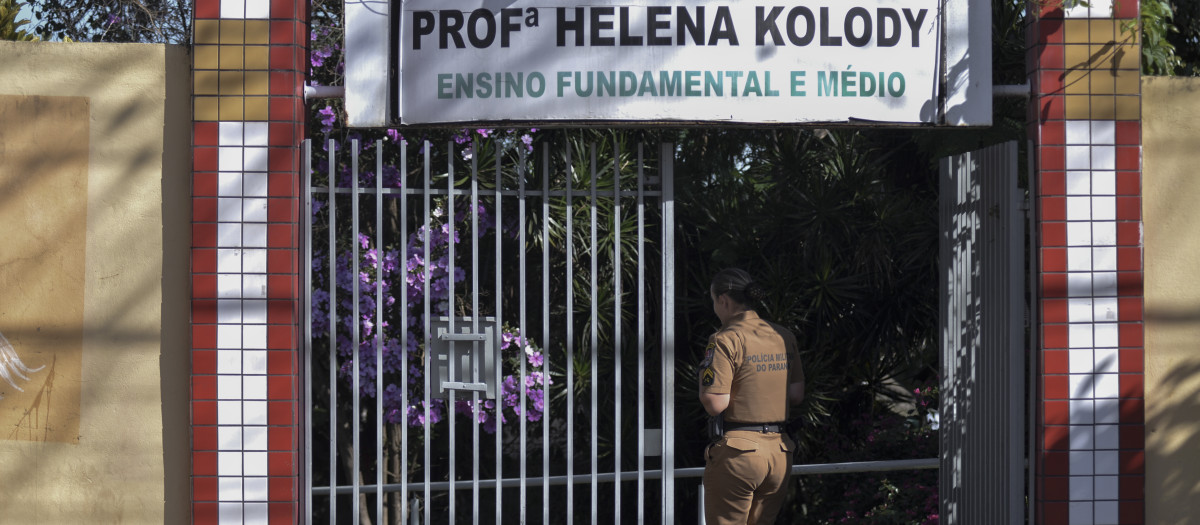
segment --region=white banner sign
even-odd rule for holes
[[[490,121],[607,121],[773,123],[872,121],[903,123],[937,122],[941,28],[937,0],[822,0],[798,3],[636,0],[583,4],[552,0],[469,3],[440,0],[408,0],[399,5],[396,33],[400,43],[398,107],[402,124]]]

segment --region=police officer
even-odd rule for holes
[[[783,432],[790,403],[799,403],[804,397],[804,379],[795,337],[789,330],[761,319],[752,307],[766,297],[766,290],[743,270],[732,268],[720,271],[713,278],[710,291],[714,311],[722,323],[721,329],[709,338],[699,372],[700,401],[717,426],[713,441],[706,450],[706,467],[703,479],[705,491],[705,519],[708,525],[772,524],[787,497],[794,444]]]

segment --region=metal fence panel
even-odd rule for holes
[[[940,259],[941,263],[940,300],[942,339],[941,366],[940,491],[941,518],[945,524],[1018,524],[1024,522],[1024,407],[1025,299],[1022,195],[1017,186],[1017,143],[1008,143],[942,159],[940,173]]]
[[[674,394],[672,144],[626,151],[616,144],[545,144],[540,151],[526,151],[521,144],[491,139],[463,145],[422,143],[412,167],[406,143],[351,141],[346,148],[332,140],[319,149],[306,141],[306,254],[305,385],[306,521],[336,523],[619,523],[623,515],[640,523],[672,523]]]

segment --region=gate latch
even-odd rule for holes
[[[476,324],[472,317],[454,317],[452,330],[449,316],[431,319],[430,329],[434,336],[430,342],[431,354],[430,384],[435,389],[432,395],[448,397],[451,391],[483,392],[485,399],[496,399],[496,340],[495,317],[480,318]]]

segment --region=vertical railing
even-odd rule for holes
[[[315,286],[312,275],[313,245],[315,240],[313,236],[312,180],[312,142],[306,139],[303,144],[302,172],[303,180],[302,208],[300,220],[303,233],[302,237],[304,258],[301,272],[303,281],[302,304],[302,338],[300,342],[302,370],[302,401],[305,409],[299,414],[304,430],[302,445],[304,462],[303,477],[307,485],[311,485],[313,478],[313,428],[311,408],[313,404],[312,387],[313,382],[311,362],[313,352],[312,313],[313,309],[311,289]],[[303,512],[305,525],[311,525],[313,516],[313,497],[312,490],[305,490],[302,499],[301,512]]]
[[[550,234],[550,185],[549,144],[544,144],[542,151],[542,205],[541,210],[542,240],[542,305],[545,310],[550,304]],[[542,444],[543,479],[550,477],[550,411],[546,409],[543,413],[542,426],[543,433]],[[542,484],[542,523],[549,523],[550,515],[550,485]],[[549,313],[544,310],[542,317],[542,334],[550,334]],[[549,370],[550,357],[548,352],[544,352],[542,372],[544,378],[550,377]],[[544,343],[542,348],[545,350],[549,347]]]
[[[469,281],[450,291],[449,323],[453,333],[454,323],[469,323],[472,333],[480,332],[482,306],[478,293],[491,285],[498,330],[506,308],[503,295],[515,288],[518,291],[516,319],[522,343],[535,332],[540,324],[540,340],[543,351],[549,351],[552,334],[565,334],[565,380],[558,388],[572,388],[577,379],[573,366],[577,343],[591,354],[582,358],[590,361],[592,374],[587,405],[568,393],[564,418],[556,420],[573,432],[565,438],[565,460],[562,465],[556,464],[557,452],[551,452],[546,444],[556,437],[546,413],[540,433],[543,449],[538,454],[524,454],[532,446],[526,437],[526,418],[518,424],[520,448],[519,469],[504,460],[506,449],[502,438],[506,424],[497,417],[494,447],[483,446],[486,439],[479,436],[479,398],[477,391],[470,394],[472,426],[469,433],[451,430],[444,442],[432,442],[434,424],[430,422],[435,389],[429,374],[421,374],[424,388],[418,411],[426,422],[421,430],[425,438],[417,445],[417,440],[409,440],[408,413],[394,426],[400,449],[423,461],[418,467],[399,460],[395,474],[385,473],[383,458],[387,435],[383,418],[383,349],[386,343],[383,327],[384,282],[377,277],[373,293],[365,291],[364,301],[374,301],[375,403],[360,403],[360,367],[366,362],[359,357],[360,338],[356,327],[353,334],[339,333],[337,308],[330,308],[326,337],[335,342],[339,336],[347,336],[353,340],[349,364],[353,371],[350,392],[354,399],[346,402],[356,413],[373,405],[376,412],[371,420],[358,421],[359,417],[337,412],[338,380],[347,381],[339,377],[338,353],[334,342],[328,348],[328,354],[312,355],[312,326],[306,317],[305,332],[310,336],[304,343],[309,357],[305,359],[306,418],[311,421],[313,391],[312,359],[322,359],[329,366],[327,397],[329,442],[327,444],[315,444],[312,425],[306,427],[306,480],[313,480],[313,469],[322,467],[313,463],[314,445],[328,445],[328,483],[307,488],[305,508],[311,510],[305,517],[306,522],[366,521],[368,518],[378,523],[389,508],[398,508],[401,511],[390,515],[390,523],[433,523],[462,520],[469,508],[473,523],[486,522],[480,517],[493,510],[495,523],[514,513],[527,522],[559,520],[558,509],[565,507],[567,524],[575,521],[575,511],[591,515],[594,523],[610,517],[613,522],[627,517],[624,521],[675,523],[675,480],[684,478],[696,478],[702,469],[674,469],[674,432],[675,355],[674,300],[676,294],[673,254],[674,253],[673,144],[661,144],[657,166],[647,166],[641,145],[637,150],[636,174],[626,174],[637,185],[631,192],[620,183],[622,164],[615,160],[611,166],[612,188],[601,189],[598,183],[609,175],[607,167],[601,167],[595,145],[588,150],[572,150],[569,147],[560,158],[552,157],[547,146],[540,155],[541,184],[526,184],[527,172],[523,156],[512,167],[495,163],[495,188],[481,192],[478,186],[480,175],[475,156],[470,162],[470,177],[458,180],[455,161],[448,161],[445,185],[432,173],[433,145],[422,144],[423,163],[418,170],[423,180],[410,185],[407,177],[400,188],[384,188],[381,152],[385,143],[375,141],[375,180],[373,185],[359,185],[359,154],[357,142],[345,150],[349,154],[353,181],[340,188],[337,184],[337,172],[332,161],[328,170],[329,185],[321,189],[306,180],[305,216],[311,217],[314,197],[328,199],[328,269],[336,269],[338,244],[337,228],[346,228],[355,236],[365,229],[359,220],[366,220],[370,215],[364,214],[359,218],[359,203],[374,202],[374,243],[382,276],[383,248],[389,235],[400,235],[398,259],[402,265],[414,254],[429,262],[434,224],[431,222],[432,199],[445,197],[448,228],[452,237],[458,228],[471,231],[461,236],[471,240],[469,255],[465,249],[456,252],[452,242],[447,248],[451,275],[459,264],[471,264]],[[611,342],[614,370],[633,365],[628,361],[635,354],[637,358],[636,383],[622,394],[620,381],[628,381],[633,375],[600,377],[600,335],[598,286],[602,278],[600,265],[604,257],[612,256],[614,263],[629,258],[637,262],[635,275],[629,281],[620,280],[621,268],[614,266],[612,314],[615,316]],[[495,264],[494,282],[487,284],[479,260],[483,254],[480,245],[478,212],[481,193],[491,195],[496,220],[494,255],[496,261],[504,261],[503,256],[520,263],[518,275],[505,275],[499,263]],[[397,309],[402,355],[398,372],[401,386],[409,383],[408,363],[409,309]],[[628,205],[633,201],[636,222],[636,254],[623,253],[634,248],[621,248],[621,212],[628,212]],[[964,445],[968,459],[959,470],[974,473],[993,463],[980,462],[969,451],[1007,445],[1011,451],[1013,440],[1005,442],[997,438],[976,445]],[[599,235],[609,224],[599,218],[598,207],[612,199],[613,248],[600,255]],[[416,222],[426,233],[411,254],[406,240],[411,220],[408,199],[419,199],[417,212],[422,218]],[[563,248],[553,253],[547,248],[552,238],[551,219],[557,219],[554,207],[560,194],[563,197]],[[370,439],[370,429],[360,428],[363,421],[375,425],[375,456],[377,459],[374,477],[359,479],[361,469],[371,469],[369,459],[356,457],[369,448],[363,442]],[[501,247],[511,241],[505,241],[503,210],[514,210],[510,214],[519,230],[516,246],[521,251],[514,255]],[[383,214],[385,197],[398,197],[398,232],[384,231]],[[338,288],[336,274],[331,270],[326,281],[311,283],[311,287],[327,288],[331,305],[345,300],[346,290]],[[430,317],[435,313],[428,299],[423,300],[418,306],[425,314],[418,327],[426,349],[432,340]],[[603,433],[607,437],[610,427],[614,438],[609,450],[613,468],[607,470],[607,459],[602,463],[597,452],[600,450],[597,440],[591,438]],[[612,400],[617,401],[613,410],[601,409],[600,381],[613,381]],[[321,245],[314,243],[312,226],[307,224],[305,276],[312,279],[312,248]],[[1020,343],[1020,336],[1005,342],[1003,334],[989,331],[980,337],[992,348],[991,341],[997,341],[997,347],[1007,348]],[[591,270],[583,287],[590,295],[587,302],[575,300],[576,263],[580,274]],[[455,379],[468,377],[477,382],[480,371],[474,366],[460,370],[457,360],[448,361]],[[1020,251],[999,251],[997,265],[1020,268]],[[636,444],[622,441],[622,418],[636,419]],[[518,382],[522,385],[532,371],[547,375],[551,372],[548,355],[540,367],[527,370],[521,359]],[[350,426],[350,448],[354,451],[355,458],[345,458],[340,450],[339,432]],[[1014,362],[1012,353],[999,355],[1008,361],[993,361],[984,368],[1005,368],[1020,371],[1020,361]],[[1012,383],[998,389],[995,385],[977,390],[992,396],[1005,391],[1020,393],[1022,385]],[[585,160],[580,163],[588,173],[586,186],[576,189],[574,160]],[[422,284],[419,285],[425,298],[430,298],[431,273],[428,264],[421,269]],[[466,457],[454,458],[458,445],[467,445],[469,439],[472,466],[468,470],[461,463]],[[357,241],[351,243],[352,271],[356,276],[363,269],[358,267],[361,253]],[[541,218],[541,232],[531,229],[532,235],[526,235],[526,212]],[[650,450],[661,451],[661,465],[658,468],[646,469],[646,457]],[[989,295],[1000,295],[997,287],[1016,286],[1011,281],[987,280]],[[550,304],[561,299],[565,304],[563,317],[549,318]],[[560,256],[566,261],[564,276],[550,273],[551,262]],[[400,174],[408,174],[407,148],[402,142],[399,151]],[[358,318],[358,284],[350,290],[351,314]],[[314,517],[311,511],[314,499],[328,502],[328,511]],[[1016,465],[1019,480],[1019,450],[1001,463],[1009,471]],[[454,310],[470,306],[470,321],[454,320]],[[402,277],[395,283],[400,291],[400,302],[408,297],[408,281]],[[576,409],[590,407],[590,421],[575,421]],[[580,202],[590,207],[577,225],[573,219]],[[409,407],[411,400],[407,388],[400,388],[401,407]],[[647,515],[646,504],[662,503],[659,516]],[[454,419],[454,393],[449,394],[446,418]],[[1006,303],[1011,318],[1020,318],[1019,304]],[[636,460],[623,462],[622,451],[636,448]],[[461,215],[461,199],[470,198],[470,216]],[[647,399],[652,388],[647,383],[659,383],[659,399]],[[561,283],[567,292],[560,298],[558,292],[551,292],[551,282]],[[494,368],[493,379],[498,386],[505,373],[500,366]],[[636,334],[628,335],[629,327],[622,327],[623,317],[636,324]],[[582,423],[580,430],[592,429],[590,436],[574,436],[576,423]],[[350,471],[339,476],[340,460],[352,462]],[[435,469],[430,462],[443,453],[447,463]],[[541,260],[541,271],[528,271],[527,262]],[[1002,408],[1019,416],[1020,401]],[[526,293],[543,303],[540,309],[527,303]],[[529,402],[522,387],[520,406],[523,415]],[[540,240],[543,250],[539,257],[528,252]],[[395,507],[386,506],[387,495],[394,494],[399,502]],[[541,512],[528,512],[530,503],[541,500]],[[828,472],[852,471],[846,466],[827,466]],[[647,302],[657,296],[661,308],[648,309]],[[930,468],[932,464],[903,464],[900,468]],[[540,208],[526,206],[527,199],[542,199]],[[627,345],[631,350],[622,366],[620,350]],[[999,194],[1003,190],[986,186],[981,191],[986,194]],[[578,304],[591,305],[586,315],[574,309]],[[526,319],[529,312],[541,312],[541,321]],[[997,506],[983,507],[990,516],[1002,511]],[[331,156],[340,153],[337,143],[328,143]],[[576,326],[576,321],[590,321],[588,332]],[[661,254],[661,266],[651,273],[654,258]],[[1015,441],[1020,446],[1020,429],[1007,426],[1007,430],[1018,435]],[[637,485],[636,499],[622,488]],[[543,462],[541,467],[526,470],[526,462]],[[609,427],[609,422],[598,419],[611,414],[617,420]],[[657,418],[662,431],[646,428]],[[561,176],[565,187],[556,187],[553,176]],[[310,298],[306,295],[306,316],[312,314]],[[426,370],[432,365],[429,353],[423,355]],[[1009,494],[1020,494],[1009,478]],[[647,366],[658,366],[659,374],[646,371]],[[645,170],[657,169],[657,176],[647,176]],[[447,343],[453,345],[477,345],[463,341]],[[576,453],[583,450],[582,459],[575,465]],[[636,396],[637,408],[626,406]],[[494,463],[494,473],[486,473],[488,465]],[[1009,210],[1010,204],[1001,204],[998,210]],[[972,498],[988,495],[980,492],[972,492]],[[652,200],[659,199],[656,216]],[[586,231],[575,230],[587,221]],[[374,496],[374,506],[363,504]],[[989,427],[999,436],[1001,427]],[[567,495],[563,503],[555,494]],[[470,493],[471,505],[466,504],[466,494]],[[993,230],[979,229],[981,236]],[[350,221],[344,219],[345,213],[352,213]],[[657,218],[657,227],[647,223]],[[446,427],[453,428],[454,422],[445,422]],[[488,447],[495,458],[487,458]],[[552,395],[547,384],[546,399]],[[627,288],[636,285],[636,294]],[[647,324],[658,330],[647,331]],[[576,241],[580,241],[580,249],[576,252]],[[559,318],[566,326],[557,326]],[[576,442],[585,438],[587,445]],[[978,223],[987,226],[986,218]],[[646,495],[659,498],[658,503]],[[614,158],[620,155],[614,147]],[[585,263],[579,257],[590,257]],[[611,488],[612,499],[606,499]],[[481,146],[472,144],[476,152]],[[534,277],[526,280],[527,272]],[[881,471],[885,466],[873,466]],[[656,405],[657,411],[647,409]]]
[[[409,186],[406,178],[402,178],[399,208],[401,242],[398,243],[400,247],[400,263],[405,265],[409,257],[406,239],[408,228],[407,190]],[[409,363],[411,359],[407,342],[409,337],[409,308],[400,308],[402,353],[400,377],[401,375],[401,385],[409,385]],[[401,507],[405,510],[405,514],[416,515],[409,504],[414,498],[409,498],[408,485],[408,463],[405,457],[399,461],[399,471]],[[408,414],[404,413],[399,427],[401,435],[399,448],[407,453],[409,443]],[[400,149],[400,173],[408,173],[407,143],[401,140]],[[408,281],[406,277],[400,279],[401,299],[406,305],[408,294]],[[407,388],[401,388],[401,406],[407,410],[410,401]]]
[[[503,476],[502,462],[503,456],[503,417],[496,417],[495,447],[495,516],[502,516],[503,502],[501,483]],[[501,261],[503,252],[502,247],[503,234],[500,225],[503,218],[502,208],[503,180],[502,166],[500,162],[495,162],[495,215],[494,219],[497,226],[495,230],[495,261]],[[503,281],[502,268],[500,264],[495,264],[495,315],[498,320],[503,318]],[[497,385],[501,384],[503,373],[502,367],[495,367],[495,381]],[[499,398],[496,403],[497,415],[503,409]]]
[[[448,332],[455,333],[455,317],[454,313],[455,281],[453,277],[455,273],[455,225],[454,214],[455,176],[453,155],[447,155],[447,203],[445,212],[448,217],[446,223],[450,240],[447,244],[447,254],[448,274],[447,282],[448,290],[447,298],[448,304],[447,312]],[[449,429],[448,479],[453,480],[457,479],[456,466],[456,418],[451,416],[455,410],[456,394],[454,390],[450,390],[448,394],[447,411],[447,422]],[[455,357],[456,344],[454,340],[449,340],[449,359],[447,369],[450,377],[462,379],[461,372],[454,374],[461,363]],[[448,510],[449,514],[448,523],[456,523],[456,489],[448,490],[449,500]],[[426,245],[432,240],[433,232],[427,231]],[[447,147],[449,151],[453,151],[453,144],[448,142]],[[430,302],[427,295],[425,302]],[[427,181],[431,175],[426,174]]]
[[[386,459],[384,455],[384,409],[383,404],[384,350],[383,329],[379,328],[374,330],[376,380],[375,385],[376,416],[375,420],[376,434],[376,469],[375,486],[379,487],[383,486]],[[375,244],[379,260],[378,275],[383,275],[384,250],[383,221],[383,182],[384,164],[382,155],[376,155],[374,199],[375,211]],[[378,277],[375,281],[376,286],[375,305],[375,327],[384,326],[383,312],[384,312],[383,279]],[[375,516],[384,517],[384,492],[375,492]],[[383,141],[378,139],[375,143],[375,151],[382,151]]]
[[[478,155],[473,155],[471,161],[470,197],[471,221],[471,310],[472,314],[471,319],[471,333],[478,334],[480,330],[481,312],[479,302],[479,247],[478,242],[479,234]],[[479,424],[472,424],[472,525],[479,525],[480,493],[479,480],[480,476],[480,449],[482,445],[479,433]],[[480,400],[478,391],[472,391],[472,422],[479,422]],[[471,379],[474,384],[483,381],[482,375],[485,371],[480,370],[477,362],[473,362]],[[478,140],[473,140],[473,151],[478,151]],[[480,346],[479,343],[472,343],[474,348]]]
[[[565,219],[565,254],[566,264],[565,289],[571,289],[574,285],[574,183],[575,174],[571,148],[569,141],[565,148],[566,170]],[[575,380],[574,373],[574,352],[575,348],[574,321],[574,293],[566,293],[566,385],[573,385]],[[567,509],[566,515],[567,525],[572,525],[574,520],[574,484],[567,484],[566,489],[567,499],[566,503]],[[568,439],[566,447],[567,451],[566,473],[567,479],[573,479],[574,469],[574,439]],[[568,429],[574,429],[574,396],[567,396],[566,425]]]
[[[598,355],[599,338],[598,329],[598,312],[599,308],[597,294],[598,264],[597,215],[598,200],[597,185],[598,176],[596,147],[593,143],[590,150],[590,161],[589,165],[590,175],[590,240],[591,244],[589,252],[591,258],[590,275],[591,290],[589,295],[591,299],[590,311],[591,315],[591,336],[589,348],[591,359],[590,373],[594,379],[599,368]],[[599,459],[598,438],[599,434],[598,419],[599,414],[598,401],[598,381],[590,381],[591,391],[590,401],[591,429],[592,436],[590,456],[591,460],[591,522],[594,524],[598,522],[598,489]]]
[[[663,524],[674,523],[674,449],[675,437],[674,426],[675,416],[674,403],[675,381],[675,336],[674,329],[676,289],[674,259],[675,248],[674,241],[674,144],[665,143],[660,146],[659,160],[660,164],[661,204],[662,216],[661,223],[663,279],[661,305],[662,398],[662,462]]]
[[[468,176],[456,175],[461,158],[449,143],[445,173],[433,173],[434,147],[427,141],[420,146],[419,182],[409,173],[406,142],[399,143],[400,187],[385,186],[384,141],[350,142],[345,149],[331,139],[325,187],[312,184],[312,143],[305,143],[306,284],[328,294],[327,330],[313,334],[311,294],[305,293],[305,434],[306,523],[410,523],[459,522],[468,511],[474,524],[489,512],[527,522],[575,521],[577,510],[590,515],[590,522],[623,520],[673,522],[672,430],[674,377],[673,272],[672,146],[662,146],[658,166],[647,166],[643,146],[637,146],[635,171],[625,175],[636,188],[623,185],[624,153],[614,145],[611,164],[601,165],[597,145],[555,154],[547,144],[529,165],[522,149],[507,167],[497,157],[494,188],[481,193],[478,156],[471,156]],[[482,342],[434,334],[433,320],[445,310],[449,334],[482,332],[484,308],[493,308],[497,340],[505,319],[515,322],[519,421],[502,421],[502,401],[496,398],[495,439],[486,446],[480,432],[482,395],[447,389],[443,399],[433,377],[435,339],[450,346],[444,379],[477,386],[482,380],[478,361],[468,365],[455,358],[466,346],[479,347]],[[494,282],[481,272],[480,199],[494,199]],[[529,435],[534,399],[527,396],[527,379],[542,376],[543,404],[565,394],[565,412],[541,411],[540,431]],[[409,312],[407,271],[385,283],[385,259],[395,256],[401,269],[412,257],[425,261],[413,276],[420,288]],[[402,415],[385,415],[388,360],[384,351],[399,350],[398,393]],[[445,254],[446,304],[433,305],[431,259]],[[446,235],[472,244],[460,248],[451,240],[435,254],[434,198],[444,207]],[[576,357],[590,361],[586,404],[576,397]],[[325,244],[324,274],[314,282],[313,248]],[[536,339],[544,355],[541,364],[527,365],[524,349]],[[457,403],[470,400],[470,424],[455,418]],[[649,229],[648,208],[659,198],[658,230]],[[585,159],[586,187],[576,187],[576,161]],[[661,468],[647,470],[645,456],[662,453]],[[494,366],[489,377],[502,392],[503,367]],[[507,457],[506,426],[516,445],[516,462]],[[579,429],[575,415],[582,404],[591,416]],[[648,309],[649,290],[657,292],[662,309]],[[647,503],[662,504],[662,516],[646,516]],[[588,294],[586,317],[580,310],[575,291]],[[495,304],[483,306],[479,293],[490,288]],[[601,294],[612,293],[612,306],[601,313]],[[659,399],[647,399],[655,381],[661,381]],[[422,372],[419,381],[410,375],[410,357]],[[419,355],[410,355],[409,336],[416,336]],[[505,238],[507,221],[516,226],[515,239]],[[575,219],[581,201],[589,207],[577,225]],[[424,420],[420,430],[410,429],[409,417]],[[325,219],[323,232],[311,222],[319,214]],[[407,457],[397,461],[388,454],[397,448]],[[504,256],[517,272],[502,272]],[[374,164],[374,182],[364,183],[368,170]],[[314,198],[327,201],[324,211],[314,207]],[[397,307],[386,303],[398,289]],[[577,346],[586,346],[587,357],[577,356]],[[410,224],[425,233],[410,237]],[[661,376],[647,373],[646,366],[659,368]],[[470,213],[462,211],[462,199],[469,199]],[[637,224],[624,231],[626,215]],[[584,442],[590,454],[575,456]],[[399,215],[385,225],[385,212]],[[374,163],[361,161],[373,149]],[[452,276],[467,269],[462,283]],[[648,430],[652,418],[663,428]],[[328,371],[314,378],[314,366]],[[541,232],[529,226],[539,219]],[[432,421],[444,409],[443,421]],[[583,475],[576,469],[591,463]]]
[[[622,274],[620,266],[621,256],[621,190],[620,151],[617,144],[613,144],[613,218],[613,259],[614,263],[613,282],[613,320],[614,398],[613,440],[614,444],[613,470],[620,480],[622,453],[621,430],[623,421],[622,416],[622,373],[621,328],[622,324],[621,289]],[[614,483],[614,507],[621,510],[621,483]],[[621,512],[614,514],[614,523],[619,524],[621,520]]]
[[[337,319],[336,308],[332,306],[337,303],[336,268],[336,197],[335,190],[336,182],[335,165],[331,161],[329,165],[327,190],[329,222],[328,242],[329,302],[329,339],[331,343],[328,357],[329,363],[330,407],[337,407],[336,370],[337,353],[335,348]],[[331,438],[329,445],[329,472],[330,486],[329,523],[335,523],[337,517],[336,510],[337,498],[332,492],[337,485],[337,423],[337,410],[329,410],[329,433]],[[328,150],[331,157],[336,155],[336,142],[331,139],[328,143]]]
[[[645,189],[643,145],[638,143],[637,171],[636,175],[637,191],[636,198],[637,236],[637,275],[636,279],[637,295],[636,335],[637,341],[637,354],[639,362],[636,384],[638,389],[637,408],[637,432],[638,436],[636,466],[638,474],[637,485],[637,523],[644,523],[645,517],[645,473],[645,434],[646,430],[645,419],[645,378],[646,352],[644,332],[645,328],[645,276],[644,209]]]

